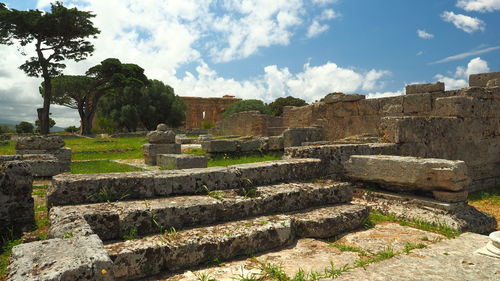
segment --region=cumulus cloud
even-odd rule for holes
[[[417,32],[418,37],[422,38],[423,39],[430,39],[434,38],[434,35],[429,33],[424,30],[422,30],[418,29]]]
[[[462,66],[458,66],[454,74],[450,76],[439,74],[435,75],[434,79],[445,83],[445,88],[448,90],[456,89],[460,88],[467,87],[469,75],[474,74],[480,73],[489,72],[489,68],[487,62],[483,60],[479,57],[477,57],[471,60],[470,60],[466,67]]]
[[[356,91],[365,90],[369,91],[378,89],[382,86],[381,79],[391,73],[387,71],[379,70],[371,70],[367,72],[357,72],[351,69],[341,67],[331,62],[317,66],[312,66],[308,63],[304,64],[303,71],[296,73],[291,73],[288,68],[280,68],[274,65],[264,67],[264,73],[256,79],[239,81],[229,78],[221,77],[205,63],[201,62],[195,74],[187,72],[185,78],[170,80],[175,89],[194,96],[219,96],[225,94],[236,94],[241,98],[256,98],[269,102],[279,97],[291,95],[291,96],[298,97],[310,102],[318,100],[331,92],[339,92],[352,93]]]
[[[315,20],[314,20],[310,26],[309,27],[306,35],[308,38],[312,38],[317,36],[324,32],[326,32],[329,28],[330,27],[326,24],[322,24]]]
[[[500,10],[500,0],[459,0],[456,5],[461,8],[462,8],[467,11],[488,12],[492,12],[498,10]]]
[[[441,14],[441,17],[444,21],[452,23],[459,29],[460,29],[468,33],[472,33],[476,31],[484,31],[485,29],[485,22],[479,19],[461,14],[456,14],[452,12],[446,11]]]

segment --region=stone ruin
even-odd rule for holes
[[[71,149],[63,147],[65,144],[61,137],[57,136],[29,136],[27,137],[22,137],[17,140],[16,149],[17,154],[13,155],[0,155],[0,164],[12,161],[22,161],[28,164],[31,168],[32,175],[36,177],[50,177],[62,173],[70,171],[71,159]]]
[[[157,130],[149,132],[146,136],[149,144],[143,145],[143,153],[146,165],[156,165],[166,169],[178,169],[201,168],[206,168],[208,163],[207,157],[200,155],[195,155],[181,154],[181,145],[174,131],[169,129],[167,125],[163,124],[158,124]]]
[[[445,93],[441,84],[408,87],[407,96],[373,101],[335,95],[318,104],[289,111],[312,112],[306,125],[320,131],[323,138],[333,142],[317,144],[311,137],[303,139],[312,145],[285,147],[284,160],[221,167],[89,175],[62,174],[54,177],[48,191],[50,228],[48,240],[14,246],[8,280],[132,280],[195,267],[214,259],[221,261],[229,260],[291,245],[300,237],[323,238],[336,237],[360,227],[371,208],[406,219],[417,219],[463,231],[489,233],[496,228],[495,218],[468,205],[466,199],[468,189],[498,184],[499,144],[500,88],[473,87]],[[350,136],[374,133],[355,128],[331,131],[337,124],[321,117],[326,116],[344,122],[375,125],[375,134],[386,143],[334,142]],[[360,108],[367,110],[372,105],[372,116],[364,123]],[[405,116],[403,112],[417,107],[428,111],[415,110]],[[375,270],[369,274],[378,278],[384,274]],[[384,115],[389,111],[393,114],[400,112],[401,116]],[[223,146],[239,147],[237,143]],[[222,144],[210,142],[209,146]]]
[[[30,165],[22,161],[10,161],[0,164],[0,248],[4,240],[9,240],[15,237],[19,237],[24,232],[33,230],[35,228],[34,203],[32,196],[32,183],[33,179]]]

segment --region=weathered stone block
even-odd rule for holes
[[[365,95],[357,94],[350,94],[337,93],[333,93],[326,95],[322,102],[328,103],[347,102],[349,102],[358,101],[366,98],[366,96]]]
[[[37,280],[41,281],[72,280],[114,280],[112,273],[113,263],[105,250],[102,242],[97,235],[91,235],[89,236],[78,236],[66,239],[59,238],[22,244],[14,247],[12,251],[10,270],[7,280],[12,281]]]
[[[432,110],[432,106],[431,95],[426,93],[422,94],[415,94],[403,96],[403,112],[406,114],[410,114],[417,113],[421,115],[429,112]]]
[[[461,191],[470,183],[465,162],[461,161],[438,159],[395,156],[381,155],[353,155],[345,165],[346,173],[348,177],[357,180],[380,183],[386,185],[391,189],[406,191],[411,190],[431,191],[435,190],[456,191]]]
[[[57,158],[50,154],[25,154],[21,155],[15,154],[17,155],[0,155],[0,164],[9,161],[22,161],[26,163],[31,167],[32,175],[36,177],[49,177],[65,172],[69,169],[69,165],[65,163],[61,163]]]
[[[211,140],[209,141],[205,141],[201,142],[202,148],[203,151],[207,153],[219,153],[236,152],[237,150],[237,141],[235,140]]]
[[[484,87],[487,85],[488,81],[493,79],[500,78],[500,71],[496,72],[495,72],[476,74],[471,74],[469,77],[469,86],[473,87],[474,86]]]
[[[440,201],[447,202],[455,203],[456,202],[466,202],[468,197],[468,192],[466,191],[451,192],[447,191],[443,191],[433,190],[432,193],[435,199]]]
[[[180,154],[157,154],[157,165],[163,168],[172,169],[181,169],[202,168],[206,168],[208,163],[208,158],[202,155]]]
[[[13,235],[14,237],[20,235],[22,232],[31,230],[35,227],[34,210],[34,202],[32,196],[32,177],[30,165],[21,161],[9,161],[0,165],[0,245],[5,241],[1,238],[9,239]]]
[[[367,99],[365,100],[360,100],[358,104],[359,114],[360,115],[377,115],[379,114],[380,106],[379,99]]]
[[[152,131],[148,133],[146,137],[147,137],[148,142],[152,144],[168,144],[175,143],[175,139],[176,135],[174,131],[170,130],[166,130],[168,131]]]
[[[268,140],[268,150],[271,151],[282,150],[284,149],[284,145],[283,138],[282,136],[270,136]]]
[[[445,91],[445,86],[443,82],[435,82],[437,83],[419,84],[415,84],[407,85],[406,88],[406,95],[421,93],[429,93],[436,92]]]
[[[250,152],[254,151],[255,152],[259,151],[259,150],[261,146],[261,141],[257,140],[259,139],[255,139],[253,140],[243,140],[238,142],[239,150],[239,151],[244,152]]]
[[[403,111],[403,97],[401,96],[395,96],[397,97],[392,97],[382,98],[378,99],[380,104],[380,114],[386,116],[397,116],[402,115]]]
[[[18,138],[16,145],[16,150],[53,150],[57,149],[62,148],[65,144],[62,138],[58,136],[30,136],[28,137],[24,137]]]
[[[496,79],[492,79],[487,82],[486,87],[500,87],[500,78],[494,78]]]
[[[179,144],[174,143],[170,143],[168,144],[145,144],[141,147],[143,147],[143,153],[145,161],[146,164],[151,165],[156,165],[157,157],[157,155],[162,154],[180,154],[181,152],[181,145]]]
[[[301,146],[303,142],[310,142],[319,141],[323,140],[323,132],[321,128],[311,127],[304,128],[292,128],[288,129],[283,132],[283,141],[284,147]]]

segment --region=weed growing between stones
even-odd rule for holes
[[[334,247],[344,252],[347,251],[352,252],[356,252],[364,256],[368,256],[370,254],[360,248],[340,243],[331,243],[330,246]]]
[[[137,228],[131,228],[129,231],[129,233],[123,236],[123,240],[131,240],[139,238],[138,232]]]
[[[391,246],[388,246],[387,248],[382,251],[379,252],[366,258],[362,258],[358,259],[355,263],[356,267],[361,267],[365,268],[368,264],[382,261],[388,259],[389,259],[397,255],[393,250]]]
[[[421,243],[406,242],[405,246],[403,250],[404,253],[408,254],[411,250],[416,249],[420,249],[428,247],[425,244]]]
[[[381,213],[376,211],[372,211],[367,219],[363,223],[363,225],[366,229],[374,227],[376,224],[387,221],[392,222],[398,223],[403,226],[407,226],[423,230],[440,234],[448,238],[452,238],[458,236],[462,232],[455,230],[443,223],[433,223],[418,219],[407,220],[403,219],[391,214],[385,215]]]
[[[102,187],[99,193],[89,196],[88,200],[95,200],[93,201],[98,202],[105,203],[103,202],[109,203],[113,202],[122,201],[129,197],[130,196],[129,191],[128,189],[124,191],[119,192],[114,189],[114,187],[109,188],[109,189],[106,187]]]
[[[211,277],[210,274],[200,273],[194,275],[198,278],[199,281],[217,281],[217,280]]]
[[[154,211],[153,213],[152,207],[150,203],[146,201],[144,201],[144,203],[147,209],[148,214],[150,217],[152,224],[156,226],[158,229],[160,231],[158,232],[163,234],[165,230],[165,229],[159,222],[157,214]],[[175,231],[175,228],[174,229]]]
[[[211,190],[208,186],[204,185],[202,185],[202,187],[197,190],[196,193],[201,194],[207,195],[217,200],[222,200],[222,195],[224,194],[222,191],[218,190]]]

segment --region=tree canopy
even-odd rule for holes
[[[149,83],[140,88],[136,87],[126,87],[112,95],[108,95],[102,99],[99,105],[98,115],[116,123],[119,128],[123,128],[129,131],[135,131],[140,125],[149,130],[154,130],[159,123],[165,123],[173,127],[178,127],[185,119],[185,113],[186,107],[182,99],[175,95],[173,88],[157,80],[149,80]]]
[[[52,94],[52,86],[51,81],[53,77],[60,75],[66,66],[63,61],[68,59],[76,61],[85,60],[94,50],[94,46],[85,38],[94,37],[101,31],[94,27],[91,19],[95,16],[89,12],[81,11],[75,8],[65,8],[61,2],[51,3],[50,13],[37,10],[20,11],[15,9],[8,9],[4,3],[0,3],[0,44],[12,45],[17,42],[22,47],[34,44],[36,54],[25,61],[19,68],[25,72],[28,76],[37,77],[41,76],[44,80],[45,94],[42,108],[38,109],[38,116],[41,123],[41,134],[49,134],[49,117]],[[20,54],[26,55],[23,49]]]
[[[34,128],[33,124],[30,123],[25,121],[23,121],[18,124],[18,125],[15,126],[17,134],[18,133],[33,133],[34,129]]]
[[[260,100],[253,99],[250,99],[246,100],[241,100],[231,104],[227,106],[224,113],[222,115],[223,119],[231,115],[239,112],[256,110],[264,114],[270,114],[270,108]]]
[[[270,109],[271,113],[272,114],[276,116],[281,116],[282,115],[284,106],[298,106],[298,107],[307,105],[307,104],[304,100],[290,96],[288,96],[284,98],[282,97],[276,99],[276,100],[269,104]]]
[[[85,75],[76,75],[78,76],[65,75],[59,76],[53,79],[52,83],[53,91],[53,103],[69,107],[78,110],[81,120],[81,128],[82,134],[86,135],[91,134],[92,125],[92,121],[95,115],[99,101],[104,95],[121,93],[121,89],[127,87],[132,88],[136,87],[138,88],[148,83],[147,78],[144,73],[144,69],[135,64],[122,64],[119,59],[109,58],[88,70]],[[44,97],[45,93],[45,83],[41,83],[40,92]]]

